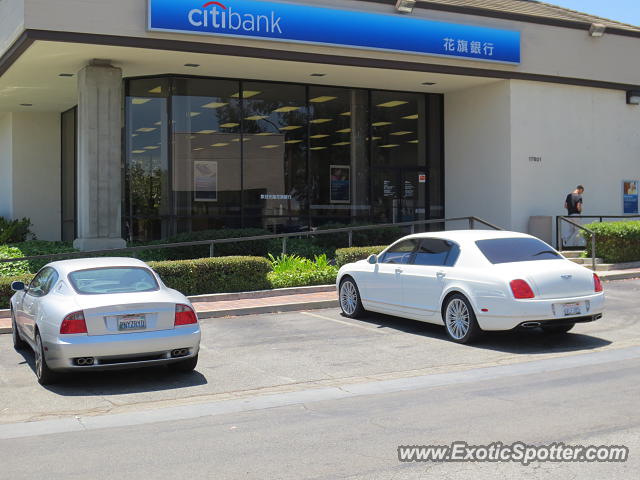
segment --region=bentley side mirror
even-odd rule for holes
[[[16,292],[25,290],[25,283],[20,281],[15,281],[11,283],[11,289]]]
[[[370,264],[374,265],[377,264],[378,260],[378,256],[374,254],[372,254],[367,258],[367,262]]]

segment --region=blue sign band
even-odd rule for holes
[[[383,14],[334,9],[311,6],[249,0],[149,0],[148,30],[211,35],[220,35],[350,47],[443,56],[467,59],[514,63],[520,63],[520,32],[421,19],[401,14]]]

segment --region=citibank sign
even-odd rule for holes
[[[148,30],[204,35],[216,35],[335,46],[364,49],[371,49],[509,63],[520,63],[520,32],[515,31],[436,21],[420,18],[415,13],[409,16],[392,13],[375,13],[298,4],[253,0],[148,0]]]
[[[226,30],[230,32],[240,32],[249,34],[256,32],[262,32],[281,35],[283,33],[280,24],[282,18],[277,15],[275,11],[271,11],[269,15],[258,15],[250,13],[241,13],[217,1],[206,2],[201,8],[193,9],[189,11],[188,16],[189,24],[196,28],[207,28],[211,27],[211,31]]]

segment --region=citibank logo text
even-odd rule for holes
[[[204,4],[201,9],[192,9],[188,14],[188,18],[189,22],[192,26],[200,28],[202,27],[214,30],[224,30],[242,32],[262,32],[272,34],[283,34],[280,24],[282,19],[272,10],[269,15],[258,15],[250,13],[240,13],[232,10],[232,8],[216,1],[211,1]]]

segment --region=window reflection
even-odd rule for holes
[[[240,99],[236,97],[238,83],[233,81],[202,79],[176,79],[172,98],[173,146],[172,188],[174,197],[175,233],[241,226],[241,181],[240,106]]]
[[[309,116],[310,146],[309,158],[311,203],[310,208],[312,225],[315,226],[330,222],[348,223],[353,219],[368,217],[368,197],[369,187],[368,180],[367,135],[368,131],[366,122],[368,96],[366,91],[327,87],[309,87]]]
[[[288,85],[268,83],[242,82],[243,110],[242,114],[244,159],[244,201],[245,225],[266,228],[276,232],[295,232],[307,227],[306,211],[307,193],[306,165],[307,115],[305,87],[297,85]]]
[[[276,232],[294,232],[331,223],[389,223],[444,216],[442,184],[442,96],[434,95],[219,79],[171,77],[135,79],[127,82],[125,162],[125,217],[123,230],[129,240],[144,241],[167,238],[179,233],[224,228],[261,227]]]
[[[167,110],[168,84],[166,80],[146,79],[130,83],[125,107],[127,122],[127,130],[125,142],[126,156],[126,207],[130,216],[125,223],[123,233],[127,238],[145,241],[165,237],[169,234],[167,218],[169,212],[168,169]]]
[[[374,222],[385,223],[393,223],[423,220],[429,215],[426,209],[429,177],[427,166],[426,138],[425,133],[426,104],[424,95],[399,92],[390,92],[374,91],[371,96],[371,138],[373,181],[373,206]]]

